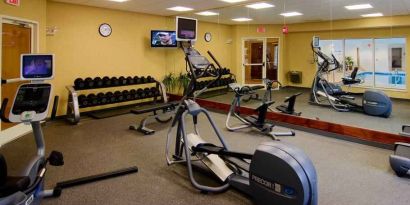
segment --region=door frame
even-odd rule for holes
[[[256,40],[263,39],[263,59],[264,65],[262,69],[262,78],[266,78],[266,57],[267,39],[270,38],[274,38],[278,39],[278,68],[277,72],[278,81],[282,83],[281,78],[280,71],[282,67],[281,62],[281,38],[279,37],[242,37],[241,42],[241,57],[242,61],[241,66],[241,72],[242,80],[241,84],[246,85],[264,85],[263,83],[259,84],[245,84],[245,65],[244,67],[245,61],[245,52],[244,48],[246,39],[247,40],[252,40],[252,39]]]
[[[31,27],[31,53],[39,53],[39,24],[37,21],[16,17],[9,16],[5,15],[0,15],[0,33],[2,33],[2,27],[3,23],[21,24],[25,24]],[[26,125],[22,123],[19,124],[14,126],[0,132],[0,147],[20,137],[21,136],[31,132],[31,125]],[[0,77],[2,70],[1,64],[2,66],[2,49],[0,49]],[[0,47],[2,47],[2,35],[0,35]],[[0,98],[2,101],[1,88],[0,90]],[[1,123],[0,126],[1,128]]]

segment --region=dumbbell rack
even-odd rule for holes
[[[223,95],[227,93],[229,89],[229,83],[233,82],[231,81],[236,81],[233,74],[229,73],[228,74],[224,74],[214,85],[204,92],[205,93],[212,93],[210,92],[214,93],[210,95],[205,94],[202,98],[206,98],[215,96],[219,95]],[[208,84],[210,80],[214,79],[212,77],[202,77],[200,81],[198,81],[196,86],[196,90],[200,90],[204,88],[204,86]],[[224,82],[229,82],[227,83],[222,83]]]
[[[114,85],[102,87],[88,88],[76,89],[74,85],[65,86],[68,91],[67,113],[67,119],[70,123],[75,124],[79,123],[81,110],[84,107],[81,107],[78,98],[81,91],[90,90],[104,89],[116,87],[137,86],[146,85],[155,83],[155,87],[159,92],[160,94],[145,98],[126,100],[115,102],[111,102],[107,104],[97,105],[92,105],[85,108],[87,108],[105,105],[112,105],[120,103],[135,101],[139,101],[148,99],[152,98],[154,102],[162,101],[166,100],[166,94],[165,87],[159,82],[155,80],[151,82],[141,83],[137,84],[119,85]],[[100,111],[112,109],[118,107],[108,107],[110,108],[95,109],[90,112]],[[139,102],[132,104],[128,104],[125,106],[131,106],[142,105],[148,101],[143,102]],[[89,112],[91,111],[86,111]]]

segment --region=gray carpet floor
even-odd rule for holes
[[[165,137],[169,124],[154,123],[150,127],[157,130],[156,134],[149,136],[144,136],[134,131],[128,130],[128,126],[133,122],[139,119],[134,115],[125,115],[116,117],[98,120],[85,118],[76,126],[69,125],[62,121],[48,122],[44,129],[47,151],[56,150],[62,151],[65,156],[65,165],[61,167],[49,167],[46,180],[46,187],[51,188],[56,182],[117,169],[135,165],[139,166],[139,173],[63,190],[61,198],[45,199],[42,204],[65,205],[122,204],[182,204],[227,205],[252,204],[248,198],[235,190],[231,190],[221,194],[202,194],[193,188],[188,180],[187,172],[184,165],[167,166],[164,155]],[[397,177],[389,166],[388,158],[392,151],[377,148],[304,132],[296,130],[296,137],[281,137],[282,142],[293,144],[303,149],[312,160],[316,168],[318,177],[319,199],[319,204],[324,205],[410,205],[410,179]],[[220,127],[232,149],[247,152],[253,152],[259,143],[271,139],[254,131],[245,130],[233,133],[224,130],[225,114],[212,113],[214,119]],[[17,174],[24,164],[34,152],[34,140],[30,134],[4,146],[0,151],[8,160],[10,173]],[[207,123],[201,123],[200,130],[204,139],[215,141]],[[277,128],[277,130],[286,130],[286,128]]]
[[[272,91],[272,99],[277,102],[271,107],[274,108],[283,103],[284,99],[287,97],[297,93],[302,92],[303,94],[297,98],[295,108],[296,112],[302,112],[302,117],[314,119],[319,119],[324,121],[347,125],[397,134],[401,131],[402,124],[410,124],[410,100],[392,99],[393,105],[393,110],[391,116],[388,118],[369,116],[359,112],[339,112],[331,108],[318,106],[309,104],[310,89],[293,87],[286,87],[279,90]],[[228,92],[227,94],[205,98],[208,100],[230,104],[234,96],[234,92]],[[252,100],[248,102],[242,102],[241,106],[255,108],[259,106],[261,102],[256,100]],[[360,96],[356,96],[356,103],[361,104],[361,100]],[[261,98],[264,94],[264,90],[259,90],[258,93]]]

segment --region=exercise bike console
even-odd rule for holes
[[[20,86],[14,100],[9,117],[10,122],[24,122],[39,121],[44,120],[47,116],[49,107],[49,103],[51,98],[51,91],[52,89],[50,84],[43,83],[41,84],[24,84]]]

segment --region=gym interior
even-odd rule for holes
[[[406,68],[410,34],[410,0],[376,0],[305,0],[213,0],[209,1],[159,0],[152,1],[128,0],[5,0],[0,2],[1,85],[0,178],[0,205],[23,204],[310,204],[373,204],[410,205],[410,86]]]

